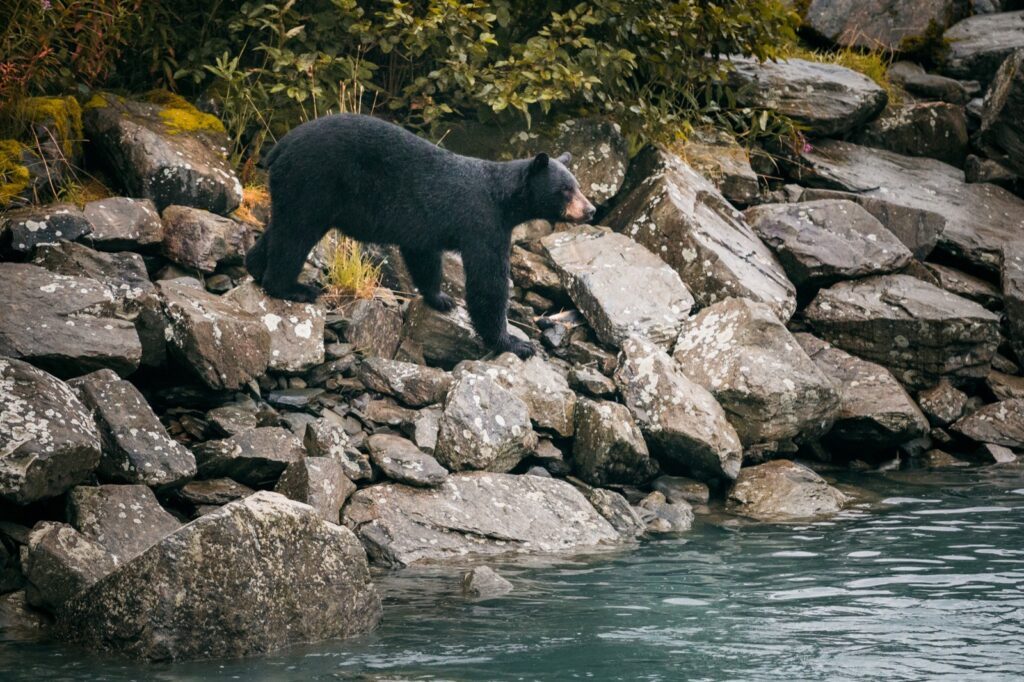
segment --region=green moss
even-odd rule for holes
[[[22,155],[26,148],[16,140],[0,140],[0,206],[6,205],[21,194],[29,185],[31,176],[29,170],[22,161]]]
[[[163,106],[159,114],[169,133],[176,134],[187,132],[204,132],[227,133],[223,123],[215,116],[201,112],[186,100],[178,95],[165,90],[153,90],[143,96],[144,101]]]
[[[942,61],[949,49],[949,42],[945,37],[945,28],[933,19],[921,36],[905,38],[899,45],[898,51],[907,57],[937,63]]]
[[[108,103],[107,96],[102,93],[96,93],[83,105],[83,110],[87,110],[107,107]]]
[[[65,97],[29,97],[20,103],[21,115],[27,122],[51,126],[66,158],[70,160],[80,155],[82,141],[84,136],[82,125],[82,110],[77,100],[71,96]]]

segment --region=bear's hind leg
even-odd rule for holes
[[[269,224],[266,229],[246,255],[245,260],[245,267],[252,276],[257,284],[261,284],[267,267],[267,245],[269,241],[269,233],[272,228]]]
[[[298,278],[309,253],[329,228],[312,227],[304,225],[289,229],[278,223],[273,231],[268,234],[270,240],[266,247],[266,269],[261,283],[266,293],[274,297],[300,302],[315,302],[321,291],[316,287],[299,283]]]
[[[446,294],[441,291],[442,273],[442,252],[434,250],[413,249],[404,247],[400,250],[407,269],[415,285],[427,304],[432,308],[441,312],[449,312],[455,305],[454,301]]]
[[[492,244],[482,243],[461,249],[466,277],[466,293],[468,310],[474,327],[487,346],[498,353],[511,352],[524,360],[534,355],[535,349],[531,343],[514,337],[508,333],[507,310],[509,302],[509,243],[497,248]]]

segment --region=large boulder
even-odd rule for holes
[[[214,117],[201,113],[183,100],[169,96],[167,105],[127,101],[113,95],[97,94],[86,104],[83,119],[86,134],[92,148],[133,196],[152,199],[159,210],[174,204],[195,207],[226,215],[241,203],[242,188],[227,158],[228,141],[222,124]]]
[[[164,235],[162,245],[163,255],[179,265],[206,273],[213,273],[219,263],[239,263],[252,243],[250,230],[244,223],[200,209],[187,206],[173,205],[163,210]]]
[[[841,510],[849,498],[805,466],[786,460],[774,460],[763,464],[742,469],[735,483],[728,493],[726,508],[730,511],[762,521],[784,521],[810,518],[833,514]]]
[[[710,392],[684,375],[673,358],[660,349],[641,339],[632,338],[623,344],[615,380],[625,403],[660,458],[678,463],[692,475],[703,480],[734,479],[739,471],[742,458],[742,446],[738,435],[727,419],[727,415]]]
[[[16,263],[0,263],[0,298],[5,309],[0,318],[0,355],[27,360],[60,377],[71,377],[108,367],[125,377],[138,369],[143,350],[133,323],[115,317],[118,306],[108,286],[91,278],[61,275],[32,264]]]
[[[972,440],[1017,449],[1024,449],[1024,399],[1009,399],[984,406],[957,421],[951,428],[956,432]]]
[[[122,197],[110,197],[86,203],[83,211],[91,226],[91,231],[85,239],[92,247],[103,251],[148,250],[157,248],[163,241],[164,227],[160,216],[151,200]]]
[[[194,477],[196,473],[196,462],[191,452],[168,435],[166,430],[141,393],[132,383],[120,379],[112,370],[101,370],[73,380],[71,384],[76,390],[84,405],[91,409],[100,431],[103,447],[98,473],[104,480],[142,484],[159,488],[176,486]]]
[[[584,226],[546,236],[541,242],[546,253],[558,273],[569,296],[587,319],[600,340],[615,347],[632,334],[640,334],[664,346],[670,344],[682,320],[686,318],[694,304],[694,299],[678,275],[655,254],[627,237],[602,228]]]
[[[275,483],[289,464],[303,460],[306,454],[301,442],[286,429],[279,427],[260,427],[223,439],[204,442],[193,449],[198,465],[199,474],[204,478],[226,477],[254,487],[264,486]]]
[[[997,154],[1002,162],[1019,175],[1024,175],[1024,32],[1022,32],[1021,48],[1008,58],[999,69],[985,99],[985,105],[980,134],[982,143]]]
[[[812,438],[822,435],[830,428],[839,404],[839,396],[831,382],[806,355],[792,335],[766,305],[743,299],[728,299],[703,310],[684,324],[675,348],[674,356],[683,374],[709,391],[721,405],[745,448],[771,449],[787,444],[797,437]]]
[[[914,157],[929,157],[960,167],[964,165],[970,146],[967,118],[963,107],[941,102],[905,103],[890,108],[866,127],[854,138],[858,143]]]
[[[808,334],[797,334],[796,339],[822,372],[835,383],[841,397],[834,425],[824,440],[829,449],[859,454],[868,451],[892,448],[925,434],[929,427],[927,419],[911,397],[890,372],[880,365],[852,356]]]
[[[947,75],[961,79],[977,80],[986,83],[990,82],[1003,62],[1015,51],[1024,46],[1024,11],[990,14],[980,14],[960,21],[944,33],[943,41],[948,48],[943,55],[941,70]]]
[[[679,158],[662,149],[647,146],[633,162],[623,197],[607,220],[610,226],[648,248],[678,272],[683,282],[701,306],[707,306],[725,298],[735,296],[760,301],[770,306],[780,318],[788,319],[796,309],[796,294],[776,256],[757,237],[743,218],[707,180]],[[637,303],[634,281],[627,289],[630,303]]]
[[[453,378],[449,373],[437,368],[426,367],[422,365],[376,357],[369,357],[362,360],[357,368],[357,376],[367,388],[393,397],[403,403],[412,407],[422,407],[443,401],[452,385]]]
[[[324,343],[325,310],[322,304],[301,303],[270,297],[254,283],[247,282],[229,292],[224,298],[262,321],[270,335],[270,360],[268,369],[288,373],[302,373],[325,361]]]
[[[918,389],[930,387],[944,377],[954,381],[987,376],[999,339],[999,317],[975,303],[908,275],[887,275],[850,282],[842,282],[820,292],[805,311],[806,319],[819,335],[839,348],[888,368],[904,385]]]
[[[191,286],[185,281],[170,280],[160,282],[158,286],[163,298],[165,312],[171,323],[168,335],[171,350],[184,365],[191,368],[205,384],[214,389],[236,389],[265,373],[271,359],[271,337],[265,323],[233,302]]]
[[[1008,324],[1010,332],[1012,346],[1018,359],[1024,364],[1024,243],[1019,241],[1006,246],[1002,266],[1002,290]]]
[[[768,109],[787,116],[806,127],[810,135],[824,137],[841,135],[857,128],[880,113],[888,101],[887,92],[865,75],[839,65],[820,63],[799,59],[760,62],[750,57],[731,57],[732,69],[728,76],[729,83],[736,89],[737,104],[741,106]]]
[[[558,479],[477,472],[450,475],[438,488],[422,489],[396,484],[377,485],[356,492],[343,512],[344,523],[358,534],[374,563],[392,566],[404,566],[425,561],[463,560],[468,555],[491,555],[511,553],[561,553],[587,551],[604,544],[620,542],[620,536],[574,486]]]
[[[72,204],[54,204],[46,206],[33,206],[9,211],[0,217],[0,245],[9,248],[12,252],[23,255],[31,254],[39,244],[55,243],[61,240],[73,241],[82,237],[91,231],[91,225],[82,211]]]
[[[162,508],[150,488],[143,485],[102,485],[98,486],[79,486],[73,489],[68,496],[68,518],[72,526],[86,537],[104,548],[113,557],[115,565],[124,563],[144,551],[167,535],[177,530],[182,524],[173,516]]]
[[[913,257],[910,250],[865,209],[853,202],[842,200],[824,200],[804,203],[762,205],[749,209],[745,215],[747,221],[764,242],[776,252],[791,281],[801,290],[813,290],[837,281],[897,271],[908,265]]]
[[[994,271],[998,269],[1003,245],[1017,238],[1024,228],[1024,201],[997,186],[980,183],[966,183],[963,171],[933,159],[911,157],[849,143],[829,140],[819,142],[802,153],[803,165],[796,173],[802,184],[819,188],[842,191],[844,197],[860,202],[920,258],[924,257],[914,243],[907,238],[907,227],[923,227],[926,220],[945,221],[945,227],[938,236],[938,249],[953,257],[964,260],[975,266]],[[883,202],[877,210],[867,202]]]
[[[57,622],[57,635],[100,651],[112,651],[135,658],[157,660],[237,657],[264,653],[294,644],[346,637],[374,630],[381,617],[381,603],[370,578],[365,553],[349,529],[323,521],[311,507],[269,492],[261,492],[200,517],[125,564],[66,604]]]
[[[116,567],[114,557],[102,546],[65,523],[41,522],[33,528],[23,552],[22,568],[26,579],[25,589],[27,602],[32,606],[54,613],[60,612],[68,601],[111,572]]]
[[[644,484],[656,475],[659,467],[650,457],[643,435],[626,406],[614,402],[580,399],[576,406],[576,418],[577,434],[573,442],[573,458],[574,470],[581,479],[592,485],[605,486],[612,484]]]
[[[101,441],[91,415],[65,383],[29,364],[15,359],[0,357],[0,498],[19,504],[26,504],[59,495],[87,478],[99,466]]]
[[[552,431],[561,436],[568,437],[573,435],[576,393],[570,388],[566,377],[538,355],[524,361],[511,353],[506,353],[491,361],[466,361],[456,366],[453,373],[457,379],[467,374],[483,375],[491,379],[524,402],[528,409],[532,423],[535,427]]]
[[[912,51],[934,37],[935,32],[944,30],[966,14],[966,2],[962,0],[811,0],[805,14],[802,26],[817,36],[837,45],[890,52]]]
[[[537,436],[531,426],[528,406],[521,399],[489,377],[475,374],[468,374],[455,382],[447,397],[439,424],[434,456],[447,470],[460,471],[469,469],[507,472],[513,468],[537,446]]]

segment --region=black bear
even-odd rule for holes
[[[455,251],[462,255],[466,279],[467,305],[474,327],[489,348],[527,358],[535,351],[530,343],[509,336],[507,326],[509,259],[512,228],[530,219],[577,222],[588,222],[596,212],[565,165],[572,159],[567,153],[555,160],[542,153],[531,159],[497,162],[461,156],[441,148],[393,124],[367,116],[344,114],[328,116],[298,126],[282,138],[268,156],[272,219],[263,235],[247,255],[246,268],[269,295],[297,301],[314,301],[319,290],[296,281],[309,252],[332,227],[359,241],[398,245],[411,277],[427,304],[443,313],[453,308],[453,301],[441,291],[442,252]]]

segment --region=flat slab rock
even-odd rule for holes
[[[785,521],[812,518],[837,513],[849,498],[808,468],[788,460],[774,460],[763,464],[742,469],[735,483],[728,493],[726,510],[762,521]]]
[[[242,202],[242,187],[227,159],[228,137],[223,133],[181,131],[168,126],[168,110],[160,105],[128,101],[111,95],[97,94],[83,113],[83,122],[86,135],[97,154],[111,167],[132,196],[152,199],[159,211],[173,204],[196,207],[221,214],[228,214]]]
[[[453,381],[452,376],[443,370],[412,363],[376,357],[367,357],[361,361],[357,368],[357,376],[367,388],[393,397],[403,403],[412,407],[421,407],[441,402],[446,396]]]
[[[804,16],[802,27],[825,39],[840,46],[899,52],[914,44],[925,41],[935,30],[943,30],[962,17],[966,4],[959,0],[812,0]]]
[[[762,205],[746,210],[745,217],[752,228],[778,256],[792,282],[800,289],[819,287],[840,280],[893,272],[906,266],[913,257],[909,249],[864,208],[853,202],[842,200],[823,200],[803,203]]]
[[[589,322],[600,340],[609,345],[617,346],[631,335],[641,335],[667,347],[694,305],[693,297],[676,272],[660,258],[645,247],[626,236],[601,228],[585,226],[549,235],[540,241],[570,297]]]
[[[299,303],[270,297],[253,282],[247,282],[229,292],[224,298],[262,321],[270,336],[270,361],[267,369],[289,373],[302,373],[324,362],[325,355],[324,346],[325,309],[322,304]]]
[[[200,475],[204,478],[225,477],[255,487],[275,482],[289,464],[303,460],[306,454],[301,441],[286,429],[279,427],[258,427],[221,440],[206,441],[193,448]]]
[[[828,432],[838,407],[839,396],[834,386],[806,354],[793,337],[767,306],[743,299],[727,299],[700,312],[683,326],[673,354],[683,374],[709,391],[720,403],[745,448],[776,445],[798,437],[814,438]]]
[[[25,362],[16,359],[0,357],[0,498],[19,504],[26,504],[59,495],[84,480],[96,469],[100,461],[100,438],[90,412],[64,382]]]
[[[61,275],[32,264],[18,263],[0,263],[0,298],[4,303],[4,314],[0,316],[0,355],[27,360],[62,378],[74,376],[109,367],[123,377],[138,369],[142,356],[142,348],[134,324],[115,317],[118,307],[108,286],[91,278]]]
[[[888,101],[887,93],[866,75],[838,65],[819,63],[798,59],[759,62],[755,59],[744,57],[729,57],[734,67],[728,76],[729,83],[737,89],[737,105],[744,107],[766,108],[788,116],[806,127],[809,135],[825,137],[843,134],[857,128],[880,113]]]
[[[881,116],[873,121],[855,137],[854,141],[867,146],[883,149],[910,156],[934,158],[958,167],[962,167],[969,151],[969,135],[967,118],[963,107],[942,102],[914,102],[889,107]]]
[[[182,363],[191,368],[206,385],[214,389],[236,389],[265,373],[271,359],[271,336],[263,321],[231,301],[191,286],[181,280],[160,281],[158,286],[163,298],[164,309],[171,323],[168,333],[168,339],[171,350]]]
[[[370,436],[367,443],[372,461],[384,474],[389,480],[418,487],[434,487],[441,484],[449,475],[447,470],[438,463],[436,459],[420,450],[415,443],[398,436],[387,434],[377,434]]]
[[[607,219],[608,225],[644,246],[663,260],[676,271],[699,305],[706,306],[728,297],[743,297],[769,304],[781,319],[788,319],[796,309],[796,292],[775,255],[754,233],[744,219],[709,181],[675,155],[663,149],[647,146],[633,161],[621,201]],[[631,291],[635,294],[635,282]]]
[[[71,491],[68,497],[68,515],[70,524],[86,537],[105,548],[114,559],[115,564],[121,564],[136,556],[182,525],[176,518],[162,508],[152,490],[144,485],[102,485],[98,486],[78,486]]]
[[[55,243],[61,240],[73,241],[87,235],[93,227],[82,211],[72,204],[54,204],[47,206],[34,206],[8,211],[0,218],[0,242],[7,241],[10,249],[16,253],[28,255],[40,244]]]
[[[343,638],[372,631],[381,620],[381,602],[370,578],[365,552],[348,528],[324,522],[312,508],[271,492],[261,492],[227,505],[188,524],[120,567],[67,604],[57,622],[56,635],[99,651],[113,651],[136,659],[165,660],[238,657],[266,653],[293,644]]]
[[[1024,399],[1010,399],[984,406],[953,424],[952,429],[958,433],[972,440],[1017,449],[1024,449]]]
[[[128,483],[139,483],[155,487],[171,487],[188,481],[196,475],[196,462],[191,452],[178,442],[172,439],[139,390],[132,383],[121,379],[112,370],[101,370],[73,380],[71,384],[76,390],[84,405],[91,409],[99,427],[103,445],[103,452],[97,473],[106,480]]]
[[[518,553],[538,554],[580,552],[620,541],[620,536],[575,487],[558,479],[477,472],[451,475],[437,488],[427,490],[394,484],[379,485],[357,491],[343,512],[344,523],[356,532],[374,563],[392,566],[403,566],[423,562],[460,560],[467,556]]]
[[[999,339],[998,316],[975,303],[908,275],[888,275],[850,282],[843,282],[821,291],[805,311],[806,319],[818,335],[843,350],[885,366],[906,386],[919,389],[931,387],[945,376],[953,381],[987,376]]]
[[[986,83],[990,82],[1003,62],[1017,49],[1024,47],[1024,11],[974,15],[957,23],[944,33],[943,40],[948,47],[941,63],[942,72],[955,78],[976,80]]]
[[[951,256],[992,271],[998,271],[1003,245],[1018,238],[1024,229],[1024,201],[998,186],[981,183],[967,183],[962,171],[937,160],[903,155],[843,142],[829,140],[819,142],[802,154],[803,162],[809,165],[797,173],[802,184],[849,193],[862,202],[876,199],[903,209],[904,213],[881,214],[864,205],[915,252],[915,246],[906,239],[897,221],[906,221],[908,213],[919,221],[945,219],[945,225],[938,237],[938,249]]]
[[[164,225],[154,203],[148,199],[136,199],[125,197],[109,197],[89,202],[84,206],[83,211],[92,228],[85,240],[94,248],[105,251],[146,250],[157,248],[163,241]]]

